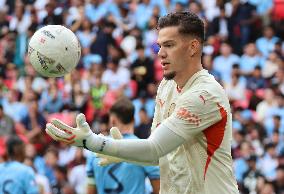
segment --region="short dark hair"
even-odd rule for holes
[[[13,156],[17,153],[16,152],[15,150],[17,146],[21,146],[25,143],[17,136],[15,135],[11,136],[10,136],[7,141],[6,143],[7,153],[9,156]]]
[[[134,121],[134,111],[135,109],[131,101],[128,99],[124,97],[119,99],[113,104],[113,105],[110,109],[110,114],[115,114],[116,117],[124,124],[128,124]]]
[[[178,28],[179,33],[184,34],[191,35],[197,38],[203,43],[205,38],[205,34],[204,23],[197,15],[191,12],[187,11],[183,12],[180,12],[170,13],[165,16],[159,18],[157,28],[159,30],[166,27],[177,26],[179,26],[179,30]]]

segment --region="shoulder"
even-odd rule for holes
[[[19,163],[21,164],[20,165],[23,171],[24,172],[30,175],[33,175],[34,177],[34,170],[32,169],[33,168],[24,164]]]
[[[204,104],[206,108],[206,106],[212,104],[216,105],[216,103],[224,104],[228,105],[228,99],[226,94],[222,86],[210,75],[209,75],[202,78],[191,88],[186,91],[180,96],[178,100],[179,104],[191,104],[197,107],[200,106],[204,107]]]
[[[1,170],[2,169],[6,167],[4,165],[7,163],[1,163],[0,166],[0,172]]]
[[[18,162],[14,162],[10,167],[14,169],[18,172],[18,176],[33,177],[35,176],[34,170],[31,167],[24,164]]]
[[[240,58],[238,55],[234,54],[232,54],[232,59],[239,60]]]
[[[164,79],[160,82],[157,92],[158,95],[164,92],[169,92],[167,91],[173,90],[171,89],[175,86],[175,82],[172,80],[168,80]]]

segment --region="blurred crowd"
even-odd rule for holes
[[[156,25],[159,17],[174,11],[189,10],[199,15],[205,22],[206,34],[202,60],[204,66],[222,85],[226,91],[231,103],[233,119],[233,140],[232,153],[235,173],[241,194],[284,194],[284,43],[284,0],[148,0],[0,0],[0,162],[5,160],[5,139],[12,134],[16,134],[24,140],[27,146],[26,153],[26,163],[34,168],[43,193],[84,193],[85,179],[85,160],[88,153],[82,150],[54,142],[44,133],[45,125],[52,118],[58,118],[69,124],[74,126],[74,116],[80,112],[84,113],[95,133],[106,133],[109,128],[108,111],[112,104],[121,96],[125,96],[132,100],[135,107],[135,133],[140,139],[149,137],[157,87],[163,76],[161,65],[156,55],[159,49],[156,43],[157,35]],[[77,35],[82,47],[82,57],[75,71],[61,78],[46,78],[37,74],[31,65],[27,56],[27,50],[29,39],[38,28],[50,24],[59,24],[68,27]]]

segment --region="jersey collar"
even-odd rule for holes
[[[177,85],[176,84],[176,89],[179,94],[183,93],[186,90],[191,87],[194,82],[200,75],[204,75],[208,73],[208,71],[204,69],[201,70],[197,72],[188,80],[184,86],[184,87],[181,88]]]

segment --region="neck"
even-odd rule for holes
[[[11,157],[10,160],[11,162],[14,161],[22,163],[24,160],[22,157]]]
[[[133,123],[129,123],[131,124],[118,124],[117,126],[121,133],[124,134],[129,133],[133,133],[134,131],[134,127]]]
[[[195,62],[194,61],[189,64],[187,69],[184,71],[180,72],[180,74],[177,74],[175,78],[174,79],[174,80],[177,84],[179,88],[183,88],[184,86],[187,82],[194,74],[203,69],[202,65],[200,60]]]

